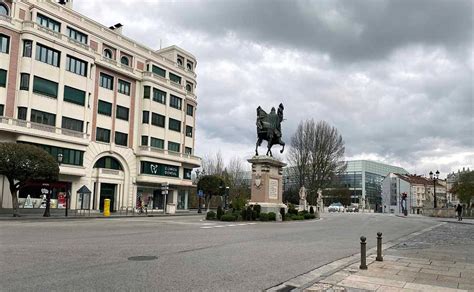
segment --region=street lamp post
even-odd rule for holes
[[[69,216],[68,215],[68,202],[69,198],[68,196],[68,192],[66,189],[65,196],[65,217]],[[57,160],[59,168],[60,167],[62,163],[63,159],[63,155],[64,154],[60,153],[57,156]]]
[[[429,176],[430,174],[430,179],[434,180],[433,181],[434,191],[434,207],[436,210],[437,206],[436,189],[436,183],[439,177],[440,171],[439,173],[438,169],[434,175],[432,171],[430,171]]]
[[[229,192],[229,188],[230,187],[226,186],[225,191],[225,209],[227,212],[228,208],[228,200]]]

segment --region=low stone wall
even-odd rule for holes
[[[457,217],[457,213],[454,208],[435,208],[437,209],[429,208],[424,208],[423,211],[423,215],[431,217],[452,218],[453,218]],[[468,218],[474,217],[474,210],[472,209],[464,209],[463,212],[463,217]]]

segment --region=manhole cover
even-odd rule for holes
[[[146,261],[155,260],[158,258],[155,256],[132,256],[134,257],[129,257],[128,260],[133,261]]]

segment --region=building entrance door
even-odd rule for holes
[[[159,189],[157,189],[153,191],[153,208],[156,209],[163,209],[164,205],[164,197],[161,190]]]
[[[101,183],[100,188],[100,199],[99,208],[101,212],[103,212],[104,206],[104,200],[106,199],[110,199],[110,212],[115,212],[115,196],[116,184]]]

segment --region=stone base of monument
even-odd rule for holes
[[[261,206],[261,212],[266,213],[273,212],[277,214],[277,219],[281,208],[285,208],[285,212],[286,214],[287,207],[282,201],[283,188],[282,169],[287,164],[272,157],[266,156],[255,156],[248,160],[252,165],[251,199],[249,203],[251,205],[257,204]]]

